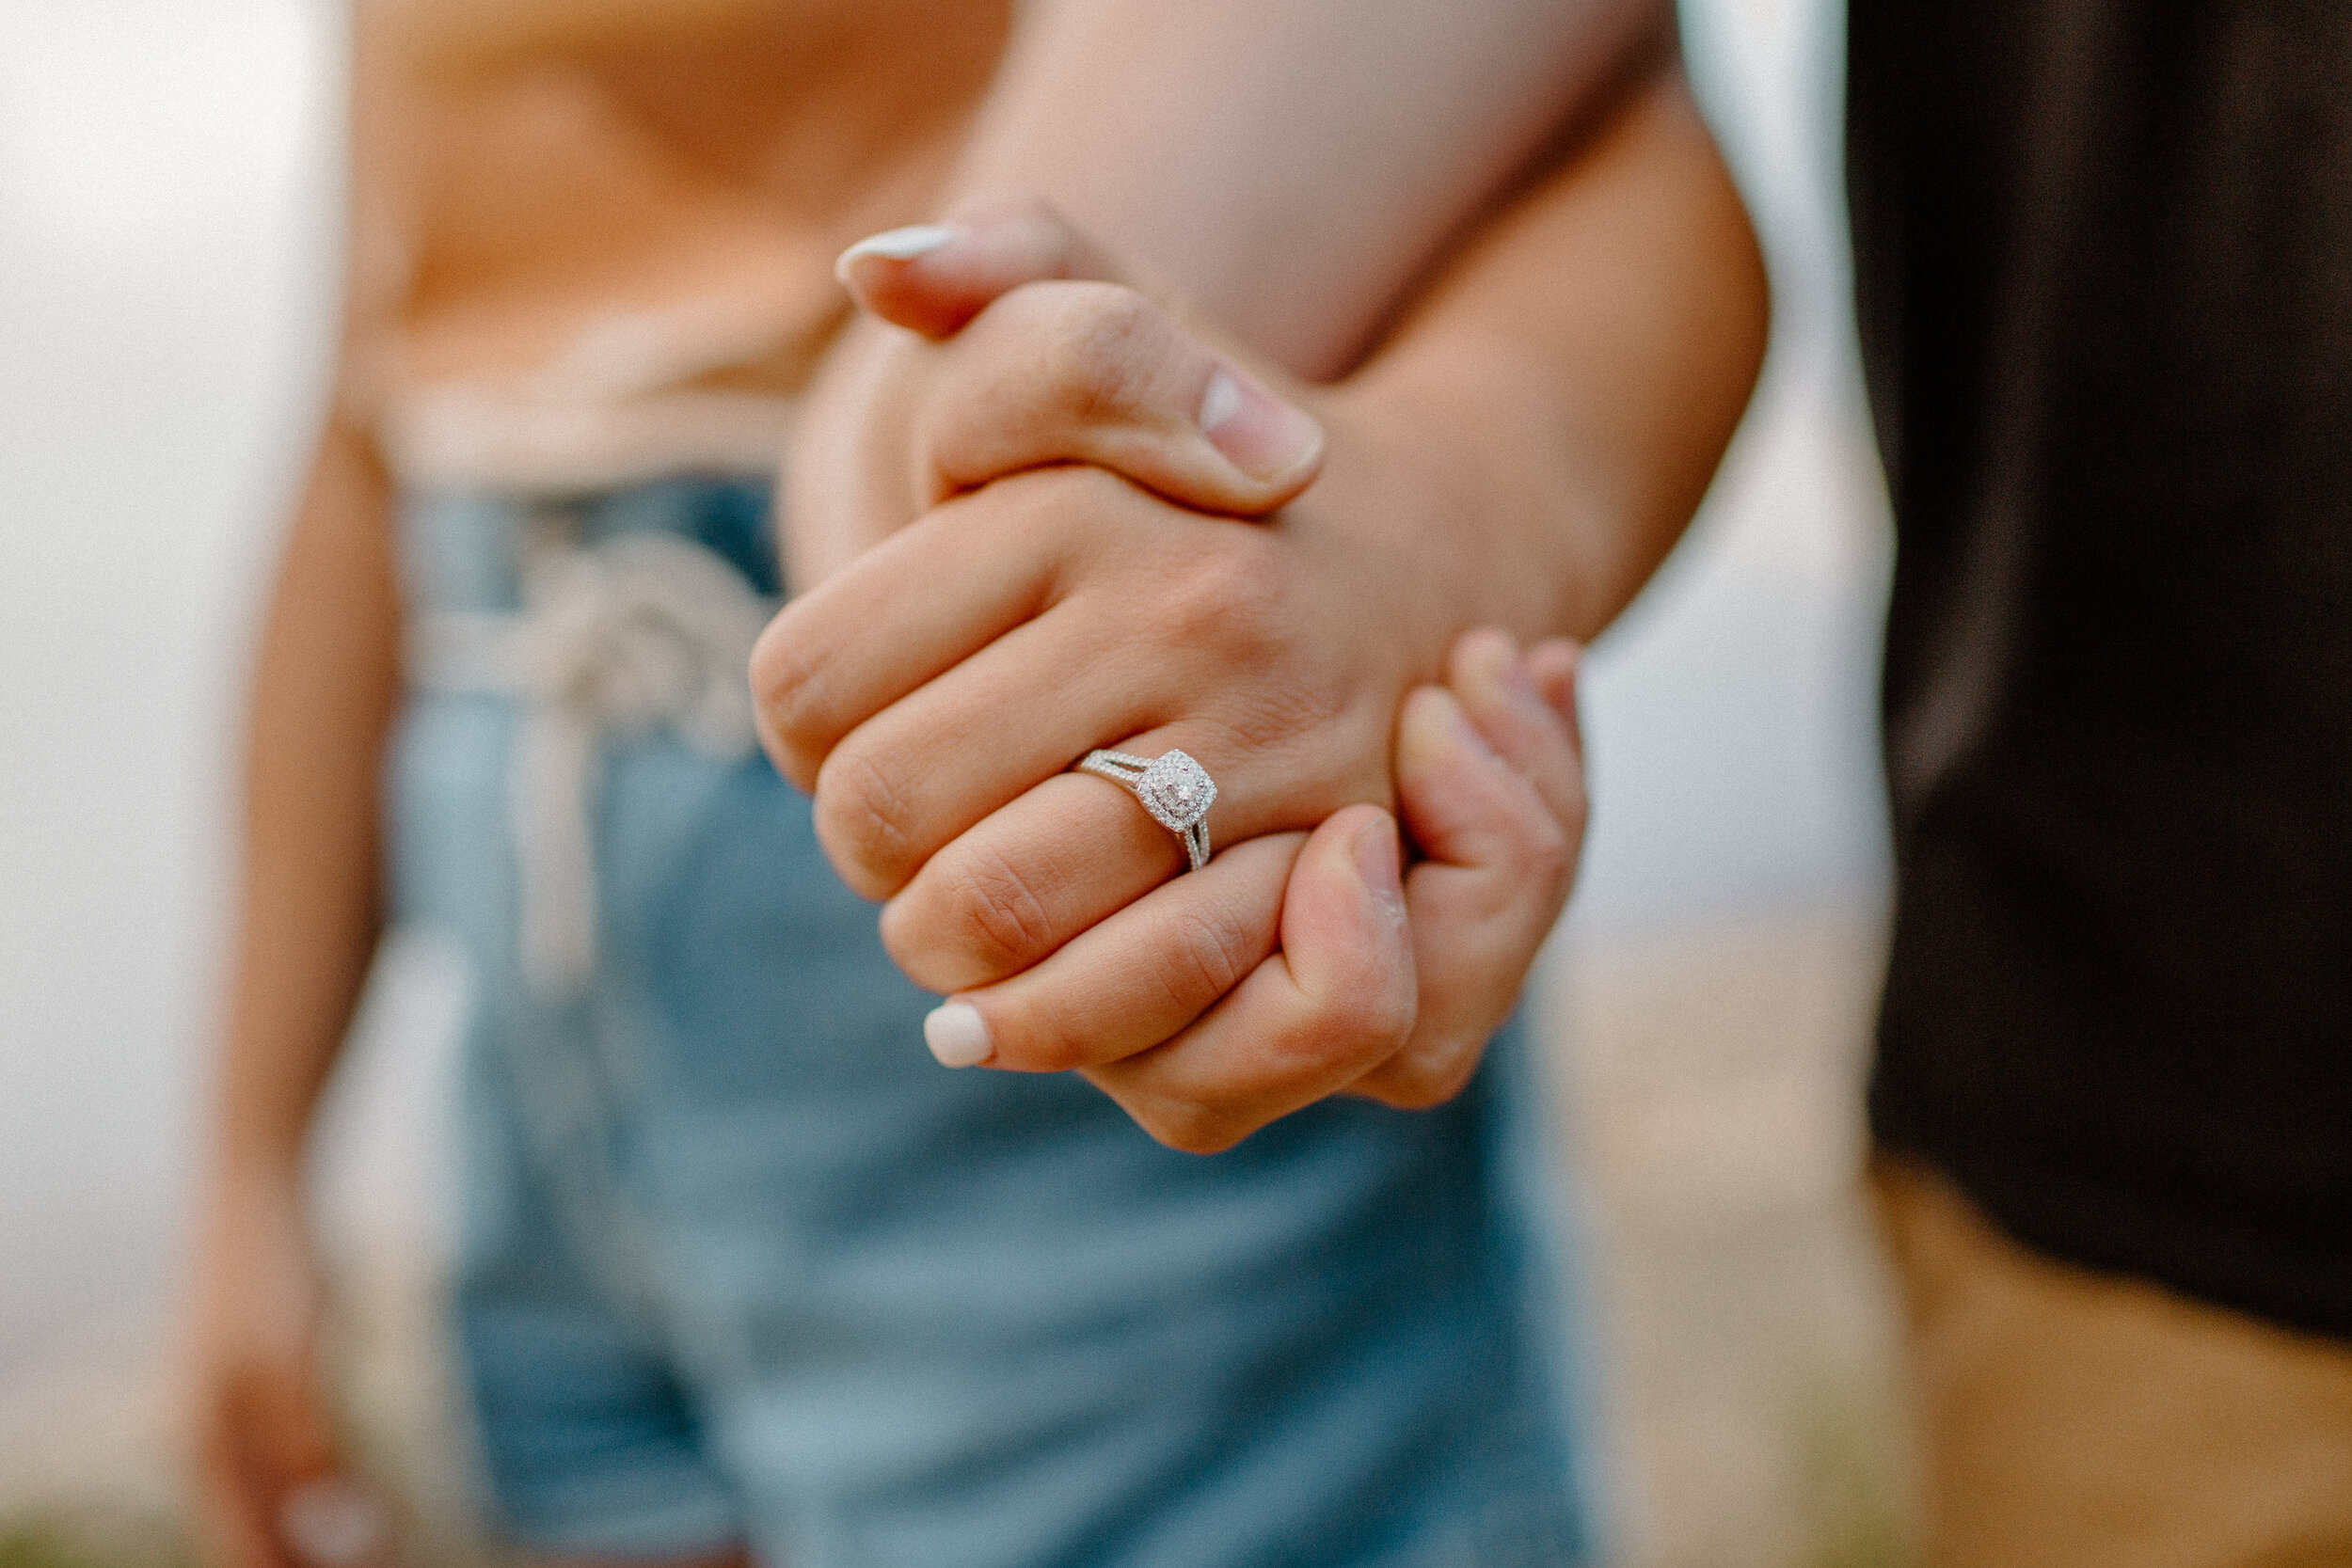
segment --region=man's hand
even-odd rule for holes
[[[1560,644],[1522,667],[1506,637],[1468,638],[1454,661],[1454,692],[1420,691],[1393,728],[1406,690],[1438,672],[1452,632],[1440,597],[1379,542],[1434,533],[1420,517],[1384,531],[1353,527],[1345,507],[1407,509],[1426,493],[1385,481],[1375,454],[1396,446],[1368,431],[1356,473],[1256,528],[1229,520],[1276,508],[1313,479],[1323,446],[1316,424],[1228,354],[1211,350],[1136,293],[1072,275],[1110,270],[1046,213],[1019,208],[854,248],[843,268],[865,305],[943,342],[900,337],[888,375],[863,381],[864,438],[819,418],[834,443],[803,465],[796,521],[884,534],[930,501],[951,498],[785,611],[754,661],[766,738],[785,771],[818,793],[819,833],[850,885],[886,900],[884,939],[918,984],[964,994],[932,1021],[943,1058],[1033,1069],[1085,1069],[1156,1134],[1184,1148],[1221,1148],[1272,1117],[1343,1087],[1422,1105],[1454,1091],[1506,1010],[1566,890],[1583,808],[1572,723],[1536,688],[1565,703],[1573,654]],[[1117,787],[1063,770],[1095,745],[1192,752],[1219,778],[1216,862],[1172,882],[1180,847]],[[1391,800],[1393,735],[1408,828],[1432,858],[1400,888],[1394,829],[1374,802]]]

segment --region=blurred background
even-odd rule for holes
[[[0,0],[0,1563],[34,1562],[35,1524],[62,1518],[122,1560],[169,1560],[174,1489],[169,1307],[203,1096],[227,902],[237,725],[260,605],[325,370],[338,209],[341,13],[319,0]],[[1692,72],[1756,214],[1776,280],[1776,335],[1762,390],[1690,540],[1592,657],[1585,699],[1597,811],[1580,890],[1539,988],[1612,1359],[1606,1409],[1625,1560],[1647,1566],[1898,1561],[1904,1488],[1883,1292],[1852,1180],[1861,1152],[1857,1087],[1876,977],[1886,859],[1874,751],[1875,641],[1889,545],[1852,351],[1836,161],[1841,17],[1834,0],[1685,0]],[[440,1402],[422,1321],[438,1241],[438,1075],[463,985],[429,939],[400,937],[386,949],[331,1119],[319,1198],[355,1310],[350,1362],[358,1417],[431,1507],[458,1507],[462,1480],[433,1469]]]

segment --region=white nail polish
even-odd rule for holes
[[[847,281],[846,273],[852,262],[865,257],[876,256],[898,261],[911,261],[941,247],[958,236],[959,230],[946,226],[918,225],[890,230],[865,238],[849,247],[837,258],[834,272],[837,280]]]
[[[984,1062],[993,1052],[988,1024],[977,1009],[965,1003],[949,1002],[932,1010],[924,1021],[924,1033],[927,1044],[937,1060],[946,1068],[965,1068]]]
[[[1205,434],[1213,433],[1237,413],[1243,404],[1240,386],[1228,372],[1219,369],[1213,375],[1204,393],[1198,417],[1199,427]]]

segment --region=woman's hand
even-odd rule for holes
[[[1183,869],[1183,847],[1114,784],[1066,770],[1093,748],[1191,753],[1221,791],[1206,826],[1221,844],[1313,827],[1350,802],[1391,803],[1391,737],[1406,690],[1436,676],[1461,621],[1424,595],[1410,563],[1367,546],[1358,520],[1374,507],[1414,507],[1419,498],[1373,480],[1371,445],[1354,454],[1354,496],[1330,473],[1310,498],[1259,525],[1184,508],[1102,467],[1062,461],[1041,438],[1028,467],[945,500],[791,603],[769,628],[753,664],[765,739],[786,775],[817,796],[817,831],[840,875],[862,895],[888,901],[882,929],[895,958],[918,984],[945,992],[990,983],[1026,968]],[[1032,407],[1034,432],[1060,423],[1107,445],[1103,430],[1174,448],[1158,424],[1165,407],[1198,407],[1216,362],[1135,293],[1106,285],[1057,281],[1015,289],[942,350],[972,364],[1071,365],[1052,393],[1029,404],[993,396],[929,406],[914,443],[925,476],[988,477],[955,464],[963,428]],[[954,367],[937,379],[948,388],[1020,381]],[[1178,348],[1192,364],[1168,371],[1136,347]],[[1168,393],[1159,410],[1120,389],[1135,385]]]
[[[1555,646],[1522,669],[1506,637],[1467,640],[1454,665],[1455,694],[1422,691],[1394,729],[1406,689],[1438,672],[1454,628],[1441,581],[1384,544],[1430,541],[1429,491],[1382,472],[1397,443],[1370,431],[1353,466],[1261,528],[1229,520],[1276,508],[1313,480],[1323,449],[1318,425],[1246,370],[1126,288],[1067,279],[1107,268],[1048,215],[1030,208],[858,246],[844,266],[863,303],[945,342],[900,338],[883,384],[867,383],[863,439],[818,419],[833,439],[802,463],[796,524],[882,535],[931,500],[955,497],[787,610],[754,665],[771,752],[818,800],[819,833],[851,885],[886,900],[884,936],[909,974],[934,990],[967,991],[933,1021],[943,1057],[1036,1069],[1085,1068],[1158,1135],[1186,1148],[1221,1148],[1275,1116],[1348,1085],[1401,1103],[1426,1104],[1456,1089],[1508,1007],[1565,893],[1583,808],[1572,723],[1537,695],[1537,670],[1565,704],[1573,653]],[[1062,770],[1094,746],[1190,751],[1220,782],[1211,830],[1231,847],[1207,868],[1160,887],[1183,863],[1178,845],[1115,785]],[[1435,858],[1400,889],[1393,828],[1380,809],[1403,786],[1408,830]],[[1391,781],[1392,736],[1406,768]]]
[[[191,1386],[198,1525],[209,1559],[227,1568],[363,1568],[390,1560],[382,1510],[348,1478],[334,1437],[331,1405],[319,1365],[325,1292],[294,1180],[222,1182],[204,1216],[197,1262]]]

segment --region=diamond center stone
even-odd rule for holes
[[[1151,763],[1136,784],[1137,795],[1152,816],[1169,830],[1181,833],[1202,820],[1216,799],[1216,787],[1200,764],[1181,750],[1170,751]]]

